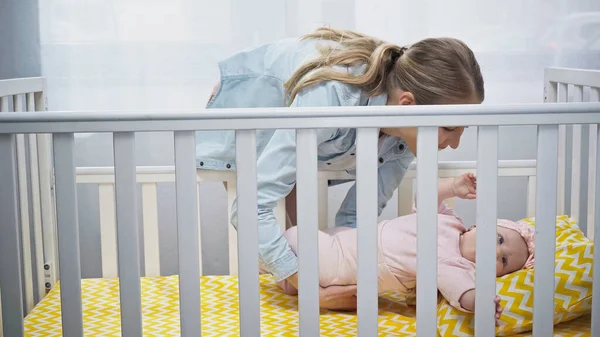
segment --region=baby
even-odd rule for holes
[[[474,199],[476,194],[476,177],[470,173],[458,177],[439,180],[438,189],[438,289],[451,305],[464,312],[473,312],[475,305],[475,272],[476,230],[475,226],[468,229],[454,211],[447,206],[444,200],[453,197],[465,199]],[[378,226],[378,293],[391,291],[409,294],[414,293],[416,285],[417,255],[417,216],[414,208],[412,214],[381,222]],[[321,287],[353,285],[357,285],[357,229],[347,227],[338,227],[319,232],[319,282]],[[497,246],[496,273],[498,277],[533,266],[534,248],[534,232],[525,224],[504,220],[497,220]],[[284,234],[293,251],[297,254],[297,227],[291,227]],[[288,294],[293,295],[298,291],[285,280],[277,284]],[[496,301],[496,318],[498,319],[502,310],[497,296]]]

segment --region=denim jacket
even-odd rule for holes
[[[285,90],[283,85],[300,65],[319,54],[315,40],[284,39],[279,41],[241,51],[220,62],[220,86],[206,108],[232,108],[285,107]],[[259,251],[260,259],[266,269],[273,274],[276,282],[286,278],[298,271],[297,256],[292,252],[276,220],[273,210],[279,200],[289,194],[295,184],[296,174],[295,130],[257,130],[257,167]],[[383,134],[379,139],[378,174],[378,209],[380,214],[399,185],[414,157],[403,140]],[[292,103],[292,107],[353,106],[373,106],[386,104],[387,96],[366,97],[358,88],[335,81],[327,81],[301,91]],[[235,132],[229,131],[205,131],[197,132],[196,156],[198,169],[235,170]],[[348,128],[317,129],[319,169],[327,169],[339,163],[353,163],[347,159],[355,154],[356,129]],[[356,184],[348,192],[336,216],[336,226],[356,227]],[[235,201],[232,210],[231,224],[237,227],[237,210]],[[355,175],[355,164],[342,166],[350,175]],[[340,68],[341,71],[360,72],[363,68]],[[338,181],[331,184],[342,183]]]

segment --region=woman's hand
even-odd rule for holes
[[[455,196],[464,199],[476,199],[476,177],[471,173],[467,173],[465,174],[454,178],[452,185],[453,192]]]

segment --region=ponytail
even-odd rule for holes
[[[371,97],[386,93],[393,89],[399,89],[411,92],[414,96],[417,104],[444,104],[474,98],[481,102],[484,98],[484,89],[483,80],[479,66],[472,51],[461,41],[449,38],[425,39],[409,47],[402,47],[354,31],[329,28],[321,28],[301,38],[335,42],[334,44],[320,47],[320,56],[302,65],[284,85],[289,105],[301,90],[325,81],[333,80],[356,86]],[[364,71],[357,75],[333,67],[354,67],[365,67]]]
[[[351,31],[345,31],[328,28],[320,28],[316,32],[304,36],[303,39],[314,38],[338,42],[343,48],[335,49],[331,46],[322,48],[320,56],[306,63],[299,68],[284,85],[290,104],[294,99],[299,91],[324,81],[333,80],[360,87],[370,96],[380,95],[385,92],[387,79],[394,65],[407,48],[383,42],[374,38]],[[357,76],[334,69],[334,66],[352,67],[366,65],[365,72]]]

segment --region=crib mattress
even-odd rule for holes
[[[237,277],[231,276],[202,276],[200,282],[201,292],[202,336],[239,336],[238,296]],[[143,321],[144,336],[179,336],[178,276],[167,276],[165,277],[146,277],[141,279]],[[83,279],[82,284],[82,298],[84,335],[89,336],[121,336],[120,323],[118,279]],[[284,295],[268,275],[261,275],[261,336],[298,336],[298,322],[297,297]],[[33,310],[25,319],[25,336],[62,336],[60,305],[60,285],[57,285]],[[416,336],[414,307],[398,303],[399,298],[391,294],[380,298],[379,321],[379,336]],[[321,336],[356,336],[357,318],[356,313],[322,311],[320,318]],[[555,326],[555,336],[590,336],[590,318],[589,316]],[[529,336],[532,334],[522,334],[518,336]]]

